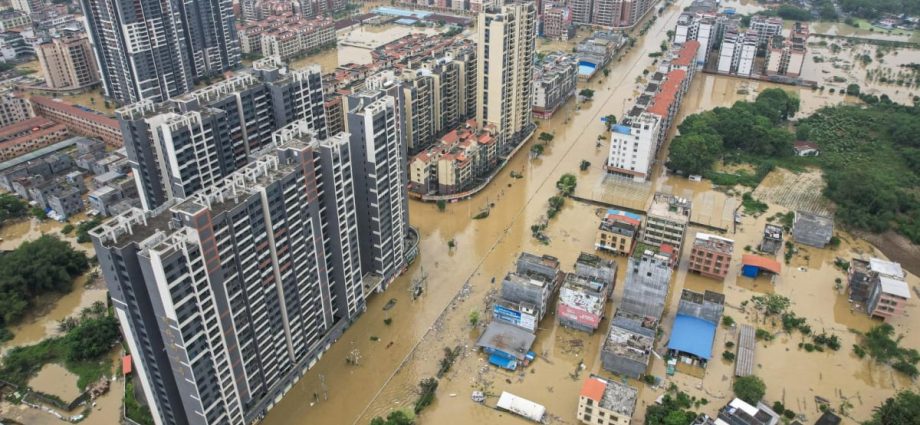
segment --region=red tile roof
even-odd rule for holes
[[[674,102],[680,89],[681,84],[686,76],[686,71],[682,70],[673,70],[666,75],[666,79],[661,85],[658,92],[653,99],[651,105],[647,110],[647,112],[663,117],[667,117],[668,113]]]
[[[775,260],[751,254],[746,254],[742,256],[742,264],[746,266],[749,265],[755,266],[763,270],[766,270],[775,274],[779,274],[781,270],[781,264]]]
[[[599,403],[602,398],[606,388],[606,382],[594,377],[589,377],[585,382],[581,390],[580,396],[586,397]]]
[[[693,62],[700,45],[699,41],[695,40],[686,41],[678,52],[678,57],[672,60],[672,64],[679,66],[690,66]]]
[[[22,133],[31,131],[37,129],[46,128],[54,125],[54,122],[43,117],[38,116],[11,124],[7,126],[0,128],[0,139],[12,136],[17,137]]]
[[[70,103],[41,96],[31,96],[30,99],[32,103],[52,109],[58,110],[70,115],[76,116],[109,127],[116,129],[120,129],[118,121],[114,119],[101,114],[88,111],[77,107]]]

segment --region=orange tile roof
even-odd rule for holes
[[[442,137],[442,142],[447,144],[451,144],[455,143],[460,139],[456,130],[453,130]]]
[[[686,75],[686,72],[682,70],[673,70],[666,75],[666,79],[660,87],[658,92],[653,99],[651,105],[647,110],[647,112],[664,117],[666,117],[673,103],[676,98],[682,82]]]
[[[678,57],[671,61],[673,65],[684,66],[690,66],[693,62],[700,45],[699,41],[695,40],[690,40],[685,42],[681,48],[678,53]]]
[[[781,270],[781,264],[775,260],[751,254],[746,254],[742,256],[742,265],[752,265],[764,270],[766,270],[775,274],[779,274]]]
[[[589,377],[585,382],[580,392],[580,396],[586,397],[599,403],[602,398],[606,388],[606,384],[605,382],[593,377]]]

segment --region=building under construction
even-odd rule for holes
[[[637,379],[644,375],[648,366],[658,325],[657,319],[650,317],[633,314],[619,309],[611,320],[611,324],[601,352],[602,367],[606,370],[621,375]]]

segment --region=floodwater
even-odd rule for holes
[[[834,36],[856,37],[863,38],[890,41],[915,41],[914,32],[896,29],[889,31],[878,28],[874,28],[871,30],[856,27],[837,22],[811,22],[809,25],[810,34],[818,34]]]
[[[77,315],[80,311],[98,301],[105,302],[107,294],[106,287],[100,281],[87,283],[88,273],[77,278],[74,282],[71,292],[63,295],[55,294],[49,294],[41,297],[36,301],[37,307],[17,325],[9,328],[14,334],[14,338],[0,345],[0,354],[13,347],[31,345],[51,336],[56,336],[61,333],[57,329],[59,321],[67,317]]]
[[[900,86],[893,82],[882,83],[880,76],[893,81],[902,80],[916,81],[917,74],[904,66],[911,64],[920,64],[920,49],[900,48],[896,49],[882,48],[879,58],[879,47],[875,45],[847,43],[841,40],[828,41],[828,46],[809,45],[810,52],[805,63],[802,77],[807,80],[816,81],[828,91],[832,87],[838,92],[846,89],[848,84],[855,83],[860,86],[862,92],[877,95],[887,94],[893,101],[906,104],[912,104],[914,96],[920,93],[917,86],[910,83]],[[864,55],[870,56],[871,62],[867,65],[858,59]],[[839,46],[840,50],[835,53],[832,49],[831,44]],[[816,62],[815,57],[820,57],[823,61]],[[843,98],[840,94],[828,96]],[[848,102],[857,102],[854,98]]]
[[[35,390],[48,394],[56,395],[66,402],[69,402],[76,398],[81,392],[77,387],[77,376],[60,365],[55,363],[45,365],[38,374],[29,381],[29,385]]]
[[[556,135],[541,157],[532,160],[525,154],[518,155],[492,184],[469,201],[451,204],[441,213],[434,204],[410,202],[411,223],[421,231],[420,257],[385,293],[371,298],[364,314],[264,419],[268,425],[300,425],[310,423],[365,424],[373,417],[413,403],[419,380],[435,375],[444,347],[463,346],[464,350],[451,372],[441,380],[436,401],[420,416],[421,423],[522,423],[519,419],[470,402],[470,391],[483,388],[494,394],[507,390],[545,405],[551,417],[574,424],[578,390],[587,373],[601,373],[599,354],[603,331],[590,335],[557,328],[551,315],[542,321],[534,349],[541,357],[523,372],[510,373],[490,368],[472,346],[480,331],[468,324],[468,313],[487,309],[486,297],[497,289],[502,277],[522,250],[560,257],[564,269],[569,271],[579,251],[591,251],[597,226],[595,207],[568,200],[559,216],[551,220],[546,231],[552,242],[545,246],[530,236],[530,226],[544,217],[548,198],[555,194],[554,182],[564,173],[575,173],[579,179],[578,196],[594,197],[604,174],[602,168],[607,151],[606,132],[599,118],[610,113],[621,116],[638,92],[636,80],[652,63],[646,54],[656,51],[688,0],[669,7],[638,45],[612,66],[609,78],[600,76],[585,85],[595,90],[595,100],[584,102],[571,101],[538,129]],[[736,309],[755,293],[780,293],[793,299],[793,311],[808,318],[814,329],[827,329],[842,338],[844,349],[837,353],[807,353],[797,349],[798,336],[778,338],[756,352],[756,374],[768,382],[767,400],[781,400],[815,420],[814,394],[839,403],[842,395],[853,398],[852,418],[865,419],[873,406],[907,384],[887,369],[855,358],[848,350],[856,338],[846,329],[866,330],[872,323],[861,314],[851,312],[845,296],[834,291],[834,278],[843,275],[828,263],[835,257],[874,251],[868,244],[845,242],[836,252],[817,250],[802,251],[774,282],[736,277],[743,246],[756,245],[767,216],[780,210],[775,206],[766,215],[745,218],[731,238],[736,239],[735,266],[724,284],[687,273],[685,261],[675,274],[670,306],[663,322],[664,336],[658,342],[665,345],[678,298],[673,295],[685,287],[726,293],[727,313],[742,323],[757,320]],[[843,101],[844,97],[736,78],[699,74],[685,99],[684,114],[726,105],[738,100],[751,99],[768,86],[799,92],[805,112]],[[730,398],[733,366],[717,358],[711,362],[703,379],[680,374],[666,380],[711,402],[700,410],[712,414]],[[712,192],[705,184],[689,185],[676,178],[662,176],[659,169],[653,182],[629,187],[629,200],[643,208],[653,190],[666,186],[696,196]],[[632,381],[642,391],[635,415],[637,423],[660,391]],[[909,347],[920,347],[917,335],[909,332],[906,318],[893,322]],[[426,293],[414,302],[408,294],[409,283],[417,279],[425,279]],[[620,257],[616,289],[610,309],[621,301],[625,261]],[[735,339],[734,333],[720,327],[713,351],[718,354],[725,341]],[[654,359],[651,372],[664,377],[664,362]],[[360,354],[357,366],[347,365],[345,359],[352,351]],[[488,218],[472,221],[472,217],[484,208],[491,208]],[[545,42],[540,50],[555,50],[563,45]],[[577,170],[582,160],[592,163],[586,172]],[[389,299],[397,300],[394,309],[382,310]],[[511,170],[524,174],[520,179],[510,178]],[[580,362],[584,362],[577,379],[573,378]]]
[[[0,344],[0,354],[13,347],[37,343],[44,338],[58,334],[57,327],[58,321],[77,314],[83,309],[98,301],[106,301],[107,292],[101,281],[87,282],[89,272],[75,279],[72,289],[68,294],[47,294],[36,300],[36,307],[18,324],[9,328],[14,334],[14,338],[10,341]],[[34,240],[45,234],[57,237],[68,242],[76,249],[84,251],[90,256],[94,255],[91,243],[76,243],[74,231],[69,235],[64,235],[59,232],[65,224],[52,220],[26,219],[8,223],[0,228],[0,250],[13,250],[24,242]],[[81,214],[71,218],[71,223],[77,224],[86,218]]]

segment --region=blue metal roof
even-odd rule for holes
[[[716,329],[716,325],[702,319],[690,316],[680,314],[676,316],[668,346],[669,350],[675,350],[691,354],[703,359],[709,360],[712,356],[712,348]]]
[[[510,359],[497,354],[492,354],[489,358],[489,362],[494,365],[509,370],[515,370],[517,366],[517,361],[512,358]]]

